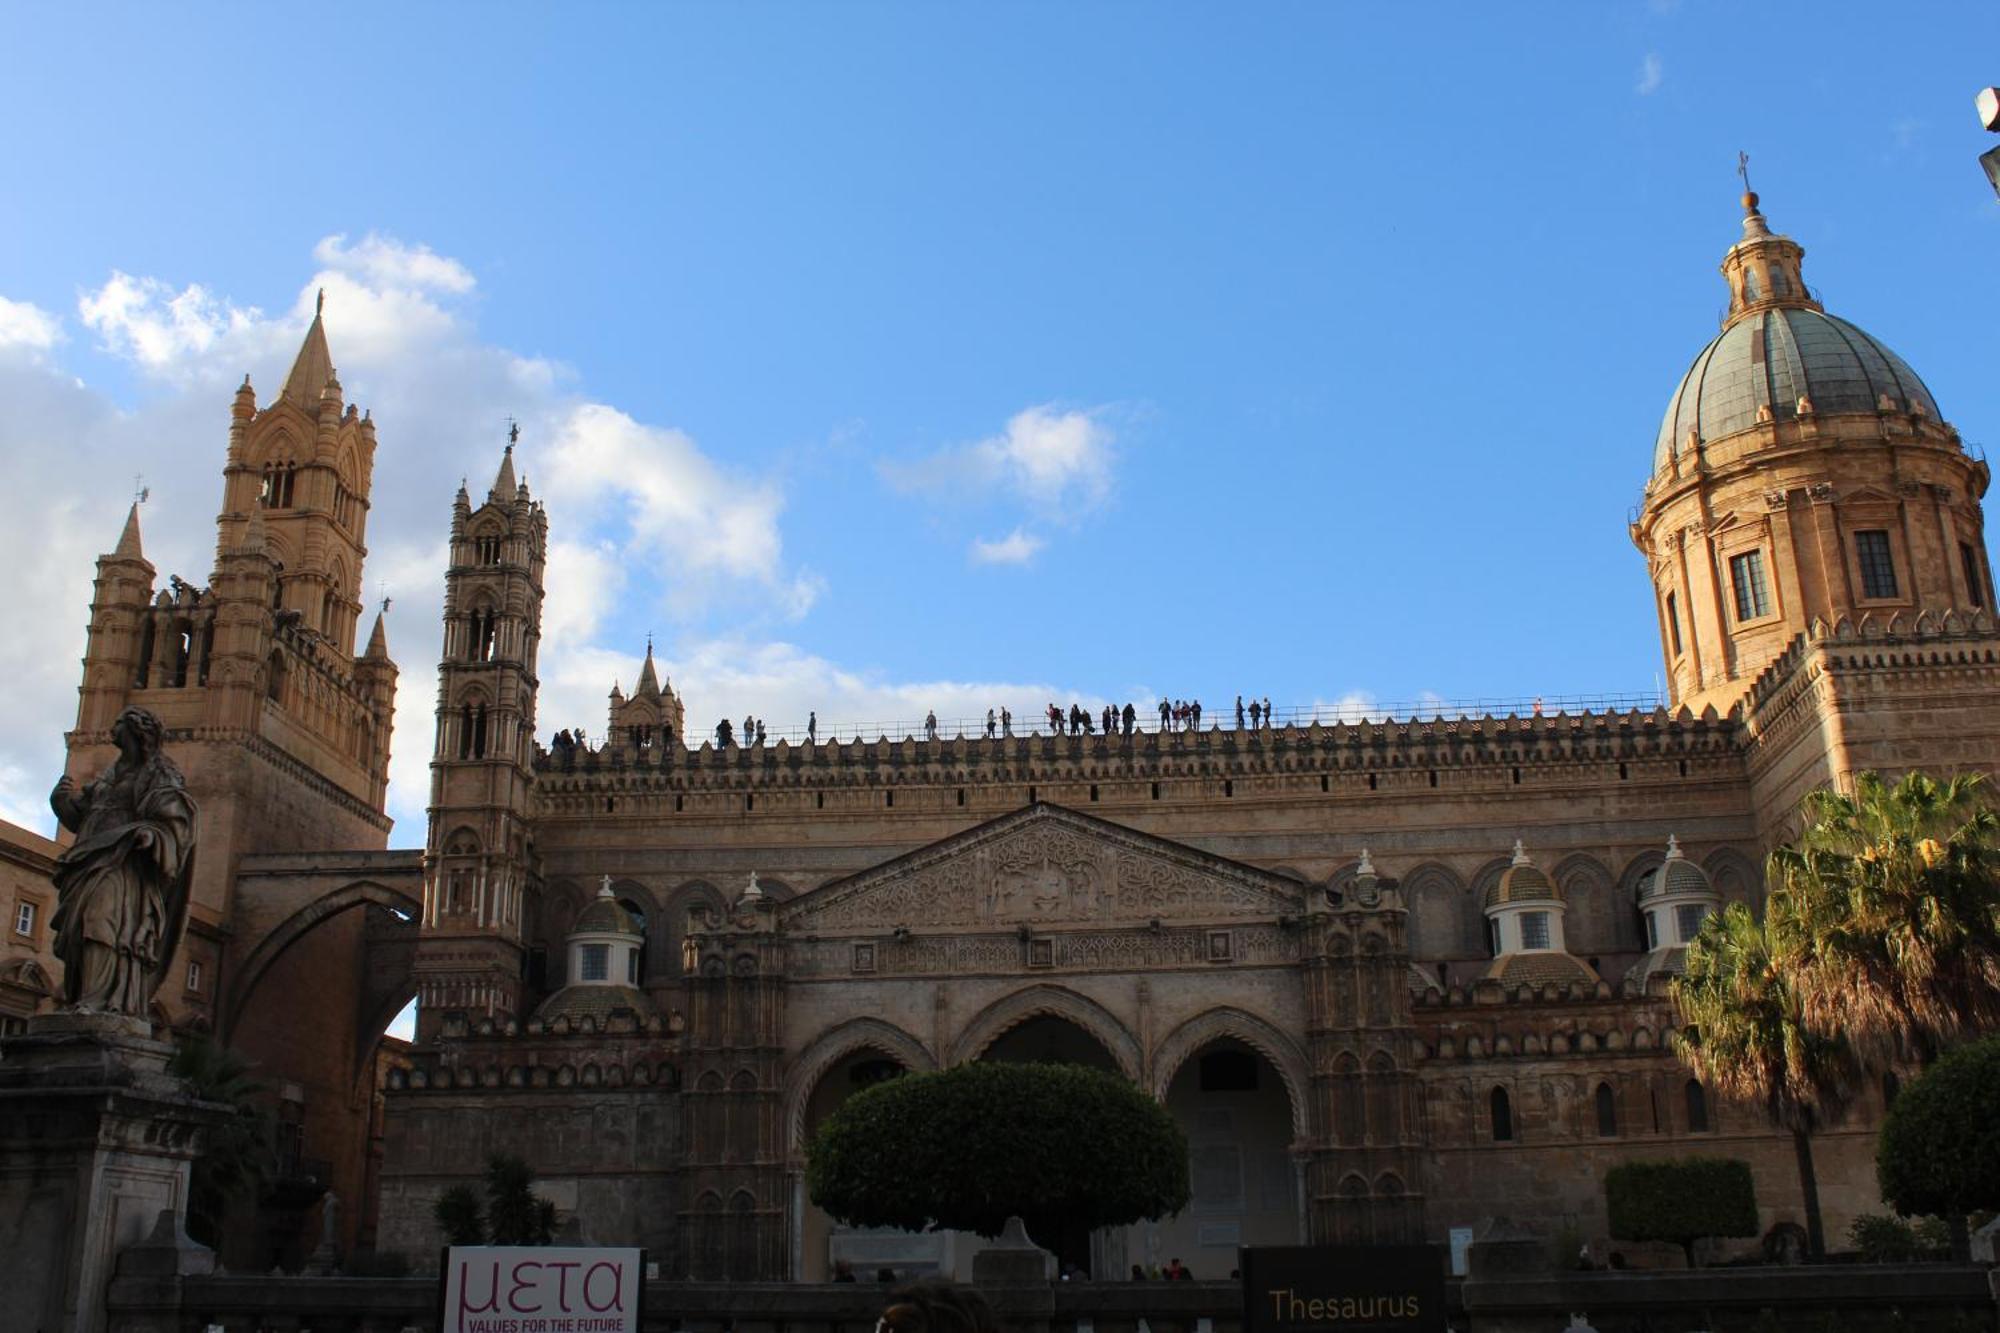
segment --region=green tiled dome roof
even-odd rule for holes
[[[1505,954],[1495,959],[1486,972],[1486,978],[1500,981],[1509,987],[1526,985],[1538,988],[1548,984],[1564,985],[1577,984],[1594,987],[1600,978],[1584,961],[1564,952],[1538,951]]]
[[[1808,397],[1815,415],[1878,412],[1886,396],[1898,412],[1918,411],[1938,420],[1938,407],[1926,386],[1904,361],[1881,342],[1845,320],[1802,305],[1755,310],[1732,323],[1697,355],[1670,400],[1656,440],[1655,471],[1666,468],[1686,446],[1690,429],[1706,444],[1757,424],[1760,409],[1767,408],[1773,421],[1796,419],[1798,398]]]
[[[613,933],[636,936],[642,935],[642,931],[628,910],[613,897],[599,896],[580,914],[571,928],[571,933]]]
[[[534,1017],[546,1024],[564,1016],[574,1021],[588,1017],[600,1023],[620,1010],[630,1011],[641,1020],[652,1017],[655,1009],[647,996],[636,988],[622,985],[580,984],[566,987],[549,996],[536,1011]]]
[[[1514,903],[1537,901],[1560,901],[1560,895],[1546,874],[1533,864],[1524,861],[1508,866],[1488,892],[1485,906],[1489,908]]]

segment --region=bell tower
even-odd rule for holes
[[[430,825],[424,860],[425,907],[415,967],[418,985],[419,1040],[431,1040],[447,1023],[517,1018],[524,991],[523,921],[539,875],[529,833],[538,648],[547,537],[546,514],[514,472],[515,427],[486,500],[475,510],[463,485],[453,503],[432,779]]]
[[[1802,276],[1803,246],[1770,230],[1754,193],[1743,194],[1742,234],[1721,261],[1731,300],[1719,335],[1697,355],[1671,399],[1656,441],[1654,469],[1630,535],[1648,562],[1672,702],[1726,712],[1744,698],[1759,675],[1814,625],[1891,635],[1914,632],[1920,624],[1992,613],[1993,595],[1980,502],[1991,478],[1985,461],[1970,456],[1918,375],[1886,345],[1826,309]]]
[[[353,655],[361,604],[360,587],[376,436],[372,420],[344,401],[323,328],[324,295],[279,396],[259,412],[247,378],[233,408],[217,558],[244,544],[250,514],[262,513],[264,546],[273,563],[272,607],[341,656]]]

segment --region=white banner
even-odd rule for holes
[[[635,1248],[532,1247],[452,1247],[446,1251],[440,1325],[443,1333],[639,1333],[644,1271],[643,1251]]]

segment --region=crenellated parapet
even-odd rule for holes
[[[1679,777],[1696,768],[1730,772],[1740,767],[1744,739],[1739,724],[1709,708],[1697,714],[1689,709],[1370,722],[1257,729],[1115,735],[916,738],[738,745],[572,748],[561,754],[536,749],[537,801],[540,814],[602,814],[606,795],[626,798],[631,812],[670,810],[676,795],[819,789],[828,792],[895,787],[1022,786],[1049,783],[1151,783],[1187,779],[1246,783],[1244,792],[1317,784],[1321,790],[1380,790],[1384,784],[1428,786],[1438,774],[1515,786],[1557,770],[1606,766],[1659,766]]]

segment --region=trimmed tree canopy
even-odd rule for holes
[[[1608,1172],[1604,1180],[1612,1237],[1632,1241],[1670,1241],[1681,1245],[1693,1267],[1693,1242],[1708,1237],[1757,1235],[1758,1217],[1752,1176],[1747,1162],[1733,1159],[1690,1158],[1674,1160],[1624,1163]]]
[[[2000,1133],[1995,1132],[1996,1107],[2000,1107],[2000,1035],[1952,1049],[1899,1093],[1882,1127],[1877,1154],[1878,1181],[1883,1197],[1902,1214],[1962,1215],[1973,1210],[2000,1209]]]
[[[838,1107],[819,1127],[808,1148],[807,1181],[812,1201],[847,1224],[919,1230],[931,1225],[997,1236],[1009,1215],[1020,1215],[1037,1238],[1063,1225],[1096,1228],[1178,1213],[1189,1201],[1187,1141],[1164,1107],[1124,1077],[1074,1065],[975,1063],[933,1073],[905,1075],[863,1090]]]

